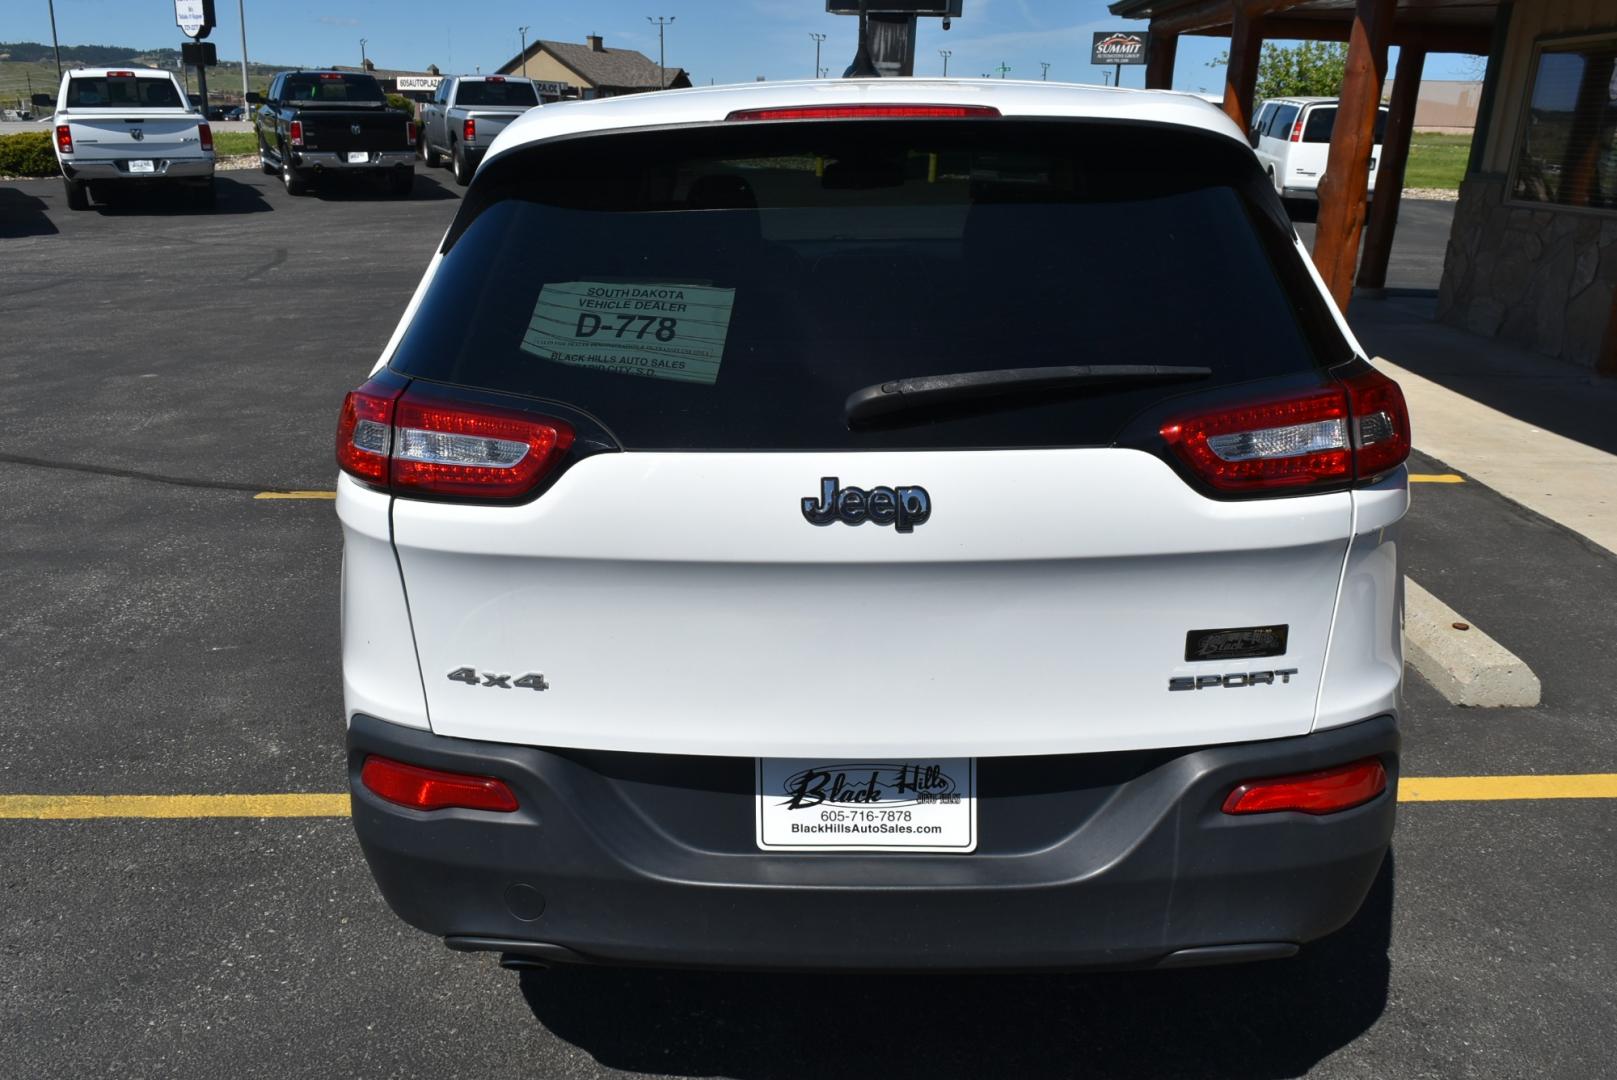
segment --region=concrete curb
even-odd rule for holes
[[[1405,577],[1405,622],[1404,635],[1406,660],[1452,704],[1476,707],[1536,707],[1541,697],[1541,682],[1525,663],[1412,580]],[[1457,629],[1456,624],[1467,626],[1465,630]]]

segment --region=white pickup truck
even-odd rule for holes
[[[54,118],[54,147],[64,180],[68,205],[73,210],[89,209],[91,195],[103,201],[109,189],[166,182],[187,186],[199,206],[213,206],[215,155],[211,130],[172,73],[156,69],[80,68],[63,73]]]
[[[526,78],[492,75],[448,77],[442,80],[432,101],[423,104],[420,111],[420,151],[429,166],[437,167],[448,157],[457,185],[468,184],[479,162],[499,132],[529,109],[540,104],[535,84]]]

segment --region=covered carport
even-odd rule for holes
[[[1346,311],[1355,285],[1379,289],[1385,282],[1412,132],[1419,85],[1429,52],[1491,53],[1500,3],[1475,0],[1120,0],[1109,9],[1118,16],[1150,20],[1151,39],[1146,76],[1148,88],[1171,88],[1180,35],[1229,36],[1230,42],[1223,108],[1244,131],[1251,127],[1260,53],[1266,40],[1314,40],[1348,42],[1347,63],[1328,154],[1327,172],[1320,182],[1314,261],[1338,304]],[[1381,104],[1390,48],[1397,46],[1399,55],[1376,186],[1380,196],[1368,207],[1368,181],[1377,112]]]

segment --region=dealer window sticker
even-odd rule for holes
[[[546,360],[596,370],[706,385],[717,382],[733,306],[735,289],[693,284],[580,281],[543,284],[520,348]]]

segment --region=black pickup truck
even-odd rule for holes
[[[416,135],[414,122],[407,113],[389,107],[379,83],[372,75],[329,71],[292,71],[276,75],[265,96],[249,95],[249,102],[258,105],[254,117],[261,166],[267,174],[279,173],[289,194],[302,195],[316,178],[341,173],[385,178],[393,194],[407,194],[413,185]]]

